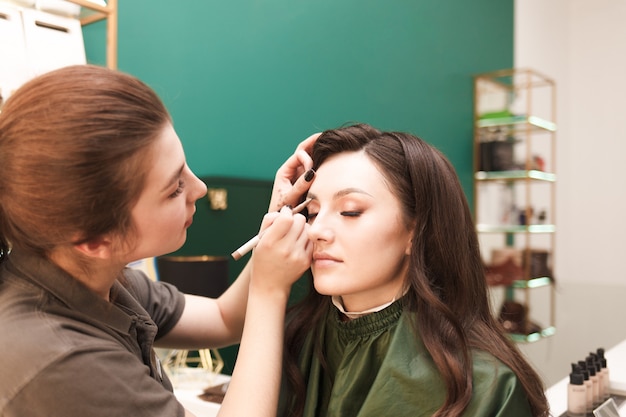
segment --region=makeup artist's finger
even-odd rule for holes
[[[294,213],[292,219],[292,224],[290,228],[287,232],[284,237],[289,239],[296,240],[301,236],[303,232],[306,225],[306,219],[303,215],[298,213]]]
[[[284,207],[276,217],[272,225],[266,230],[255,249],[256,254],[252,268],[251,285],[262,291],[273,291],[277,289],[281,291],[288,290],[295,281],[310,267],[312,255],[312,245],[308,244],[308,237],[305,231],[308,226],[303,216],[299,214],[293,214],[288,207]]]
[[[279,215],[279,212],[269,212],[271,213],[266,213],[263,218],[261,223],[260,232],[268,228],[276,219]]]
[[[310,136],[299,144],[294,152],[281,166],[276,173],[269,207],[269,211],[274,211],[278,210],[285,205],[292,205],[297,204],[300,197],[309,187],[301,183],[297,185],[298,189],[302,191],[299,196],[296,191],[292,191],[293,185],[312,168],[313,162],[310,154],[313,144],[321,134],[317,133]],[[307,177],[309,179],[310,173]]]
[[[311,156],[309,152],[302,149],[298,150],[294,153],[294,154],[296,158],[298,161],[299,168],[304,171],[312,168],[313,164],[313,162]]]
[[[305,217],[299,214],[295,214],[293,218],[293,224],[283,240],[288,246],[289,258],[289,262],[299,265],[301,269],[299,276],[308,268],[310,267],[312,261],[313,245],[308,236],[308,225]]]
[[[311,135],[300,143],[297,147],[296,149],[299,150],[304,150],[309,154],[311,154],[311,152],[313,145],[318,138],[321,134],[323,132],[318,132],[312,135]]]
[[[271,212],[280,210],[280,208],[287,205],[295,206],[299,201],[299,197],[304,193],[298,195],[293,192],[294,184],[300,181],[305,181],[304,178],[311,180],[312,171],[307,171],[293,177],[281,177],[277,176],[274,183],[268,211]],[[303,187],[303,184],[298,184],[298,189],[303,190],[309,189],[307,187]]]
[[[307,151],[301,149],[295,151],[285,162],[279,169],[276,174],[276,180],[286,180],[292,183],[306,171],[312,168],[313,162],[311,157]]]
[[[307,223],[307,219],[303,216],[301,216],[302,225],[303,224],[295,243],[294,249],[301,249],[304,253],[305,258],[308,259],[309,263],[307,267],[309,267],[312,260],[313,244],[309,238],[308,229],[310,227]]]
[[[272,195],[272,199],[270,207],[270,211],[279,209],[285,205],[294,205],[298,203],[301,196],[305,194],[309,187],[314,175],[314,171],[312,170],[313,162],[309,154],[303,150],[299,150],[289,158],[277,173],[274,184]]]
[[[265,214],[262,229],[262,234],[258,246],[265,244],[270,244],[272,245],[279,241],[287,234],[293,223],[293,215],[290,208],[285,206],[278,212]]]
[[[306,231],[307,224],[306,219],[302,214],[290,214],[291,210],[285,207],[281,211],[279,216],[272,226],[271,230],[272,234],[269,235],[270,229],[262,238],[268,237],[265,242],[259,242],[259,246],[263,243],[272,247],[272,250],[277,251],[281,256],[285,262],[293,262],[297,260],[298,263],[302,263],[304,258],[302,252],[306,244],[305,238],[308,241],[308,234]]]
[[[300,201],[302,196],[306,194],[310,187],[315,177],[315,171],[312,169],[310,169],[307,171],[297,179],[293,185],[286,193],[283,197],[283,201],[284,205],[289,205],[293,206]]]

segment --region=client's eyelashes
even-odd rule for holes
[[[174,198],[181,194],[184,188],[185,184],[183,180],[181,179],[179,179],[177,189],[168,197],[173,198]]]
[[[363,213],[360,211],[343,211],[339,213],[341,216],[348,217],[358,217]],[[305,214],[305,216],[309,222],[313,220],[317,215],[317,213],[309,212]]]

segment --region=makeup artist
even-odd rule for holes
[[[170,117],[159,98],[148,86],[132,76],[100,67],[86,65],[63,68],[40,76],[25,84],[7,100],[0,115],[0,417],[191,416],[176,399],[152,346],[187,348],[217,347],[241,342],[238,358],[219,416],[275,416],[280,375],[285,307],[291,285],[310,265],[311,251],[305,218],[289,209],[310,186],[312,162],[307,153],[316,136],[306,139],[277,172],[270,206],[273,211],[262,220],[263,237],[237,281],[218,299],[184,295],[166,283],[151,281],[143,274],[125,267],[129,262],[174,251],[183,245],[195,211],[195,201],[206,194],[206,187],[190,170]]]
[[[548,408],[541,380],[492,316],[476,233],[465,197],[453,167],[443,154],[413,135],[399,132],[384,132],[367,125],[355,125],[323,132],[314,144],[312,154],[316,176],[308,194],[309,237],[313,243],[312,286],[308,297],[288,312],[287,327],[285,334],[286,358],[285,366],[286,388],[282,394],[280,416],[299,417],[335,416],[340,417],[444,417],[548,417]]]

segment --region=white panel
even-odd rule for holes
[[[36,4],[35,8],[40,10],[47,11],[57,14],[73,17],[77,17],[80,13],[80,6],[63,0],[36,0]]]
[[[0,87],[2,95],[5,99],[20,85],[30,77],[30,71],[27,66],[26,55],[23,33],[23,28],[20,10],[16,7],[0,2]]]
[[[24,32],[28,64],[36,76],[54,69],[70,65],[86,63],[86,59],[81,26],[79,20],[56,15],[36,10],[25,9],[22,13],[24,26]]]
[[[0,3],[12,3],[19,6],[30,7],[34,7],[36,2],[36,0],[0,0]]]

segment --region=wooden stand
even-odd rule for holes
[[[82,26],[106,19],[107,20],[106,51],[106,63],[108,68],[113,69],[117,69],[117,54],[118,32],[117,0],[108,0],[106,6],[95,4],[87,0],[67,0],[67,1],[78,5],[87,10],[85,14],[81,14],[80,21]]]

